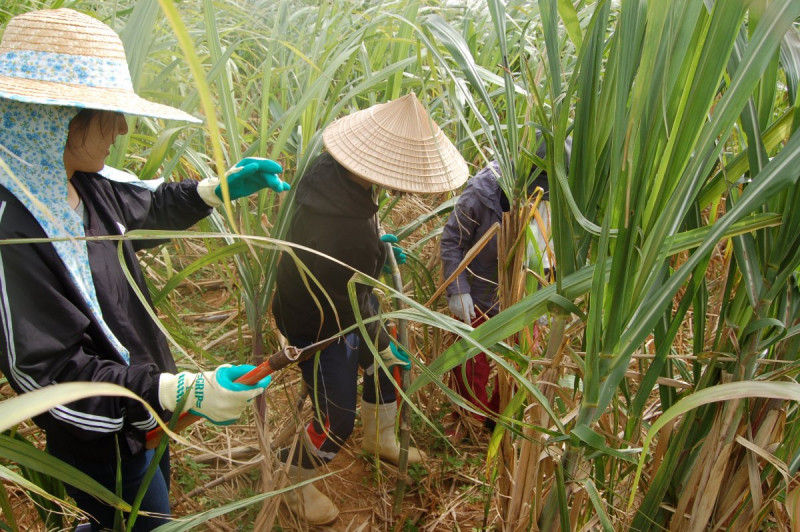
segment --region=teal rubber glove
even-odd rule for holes
[[[283,171],[281,165],[269,159],[249,157],[241,160],[226,174],[229,193],[231,200],[248,196],[264,188],[269,188],[278,193],[288,190],[291,186],[276,175]],[[217,185],[214,192],[219,199],[223,200],[221,185]]]
[[[160,374],[158,395],[161,406],[166,410],[174,411],[186,395],[182,410],[207,419],[217,425],[228,425],[234,423],[252,400],[263,392],[272,380],[270,375],[253,385],[249,385],[233,382],[252,370],[255,366],[247,365],[222,365],[215,370],[200,373],[182,372],[176,375],[166,373]]]
[[[399,246],[395,245],[399,240],[394,234],[385,234],[380,236],[380,240],[385,243],[390,243],[397,265],[405,264],[407,260],[407,256]],[[382,268],[385,273],[391,273],[391,264],[387,261]]]
[[[253,385],[236,382],[235,381],[255,369],[256,366],[247,364],[237,365],[226,365],[219,366],[216,372],[218,381],[227,389],[234,391],[248,391],[254,388],[261,388],[266,389],[271,382],[272,376],[268,375]]]
[[[407,370],[411,368],[410,358],[407,352],[401,347],[394,342],[390,342],[390,346],[379,352],[379,354],[388,369],[395,365],[399,365]]]

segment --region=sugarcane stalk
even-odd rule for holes
[[[406,402],[401,400],[398,405],[400,421],[399,432],[399,444],[400,448],[398,468],[399,474],[396,482],[393,515],[400,515],[402,508],[402,504],[406,487],[406,480],[408,461],[408,450],[410,442],[410,413]],[[402,277],[390,243],[386,244],[393,285],[398,292],[402,292],[403,288]],[[404,348],[408,346],[409,337],[406,319],[397,319],[398,343]],[[401,382],[397,384],[402,390],[406,390],[410,384],[409,369],[401,368]],[[403,307],[399,298],[395,298],[394,306],[397,311]]]

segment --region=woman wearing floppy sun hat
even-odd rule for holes
[[[0,43],[0,188],[0,240],[53,238],[49,242],[0,244],[0,369],[18,394],[65,382],[109,382],[124,386],[146,400],[166,420],[179,405],[218,424],[232,423],[268,382],[249,387],[232,383],[250,367],[223,365],[211,371],[178,373],[165,338],[135,292],[149,293],[135,253],[143,241],[90,239],[141,229],[185,229],[209,214],[222,200],[218,180],[148,184],[104,165],[111,143],[129,130],[124,114],[190,122],[201,121],[180,110],[146,100],[134,94],[122,42],[112,29],[91,17],[69,9],[33,11],[10,19]],[[34,419],[46,431],[48,452],[85,472],[114,492],[118,466],[122,474],[122,497],[132,504],[153,454],[144,447],[146,432],[156,426],[155,418],[139,402],[117,397],[92,397],[54,408]],[[266,187],[278,192],[289,188],[277,175],[282,167],[267,159],[244,159],[227,176],[231,199],[242,197]],[[134,530],[149,530],[166,521],[169,515],[169,460],[166,452],[142,502],[140,509],[154,515],[137,517]],[[93,531],[114,526],[114,509],[69,486],[68,491],[89,517]],[[124,267],[118,258],[118,245],[122,245]],[[125,269],[131,274],[135,287],[127,282]]]
[[[300,181],[295,193],[295,207],[286,239],[329,256],[374,278],[379,276],[388,256],[376,215],[378,210],[373,185],[404,192],[427,193],[445,192],[461,186],[468,177],[467,163],[432,119],[412,92],[403,97],[350,114],[330,124],[322,134],[327,152],[321,153]],[[396,398],[393,380],[375,363],[367,342],[374,342],[385,366],[410,366],[409,356],[394,342],[375,320],[367,338],[352,332],[322,350],[317,360],[300,362],[304,382],[313,402],[314,419],[305,427],[304,444],[278,453],[293,484],[316,477],[315,468],[332,460],[352,433],[356,414],[358,368],[365,368],[361,407],[364,451],[397,464],[400,450],[395,436]],[[311,275],[301,273],[293,260],[283,257],[278,266],[275,295],[272,307],[277,325],[292,345],[303,346],[331,336],[357,323],[346,285],[353,271],[317,254],[298,250],[297,255]],[[291,512],[312,524],[324,524],[337,519],[338,510],[332,501],[311,483],[286,493],[283,499]],[[356,284],[356,294],[360,315],[366,320],[379,312],[370,286]],[[420,463],[425,456],[413,446],[408,452],[408,463]]]

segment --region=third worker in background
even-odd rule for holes
[[[498,161],[492,161],[468,181],[444,227],[440,242],[443,278],[448,279],[457,269],[471,248],[497,223],[502,224],[503,214],[510,209],[510,202],[499,183],[500,169]],[[498,243],[495,235],[446,288],[449,309],[454,316],[476,328],[500,311],[498,297]],[[499,413],[499,397],[496,378],[494,382],[494,392],[490,396],[489,384],[491,368],[488,355],[481,352],[452,371],[455,390],[482,413],[474,415],[489,430],[493,430],[495,423],[492,417]],[[544,193],[538,207],[542,225],[532,221],[531,225],[537,244],[545,274],[550,269],[549,255],[544,248],[550,239],[549,189],[547,172],[534,166],[531,172],[531,181],[528,186],[528,197],[534,198],[537,187],[542,189]],[[536,155],[541,159],[547,158],[545,143],[541,140]],[[568,138],[565,145],[567,165],[570,157],[571,142]],[[459,432],[454,429],[447,432],[451,437]]]

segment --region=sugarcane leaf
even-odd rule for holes
[[[72,505],[66,501],[54,496],[35,483],[30,481],[18,473],[0,464],[0,477],[8,482],[18,486],[25,490],[38,495],[49,500],[54,500],[57,504],[68,507]]]
[[[727,187],[740,181],[749,169],[749,162],[746,150],[738,154],[718,170],[702,189],[699,198],[700,207],[706,208],[725,191]],[[762,142],[769,153],[773,153],[792,133],[793,112],[787,110],[780,118],[773,122],[763,131]]]
[[[603,528],[604,532],[614,532],[615,529],[606,510],[606,504],[601,497],[597,490],[595,483],[591,478],[587,478],[580,481],[586,491],[593,506],[595,512]]]
[[[49,476],[71,485],[111,505],[124,511],[131,511],[130,505],[92,478],[74,467],[57,459],[48,453],[38,449],[29,443],[17,440],[0,433],[0,454],[4,459],[12,461],[19,465]]]
[[[202,256],[178,272],[171,276],[161,289],[152,296],[154,305],[158,305],[176,288],[187,278],[194,273],[210,265],[216,264],[229,257],[245,252],[249,249],[246,243],[240,241],[224,246]],[[138,234],[135,230],[130,233],[134,236]]]
[[[301,488],[319,480],[322,480],[338,473],[338,471],[332,471],[307,480],[290,485],[284,488],[262,493],[213,508],[209,510],[177,519],[153,529],[153,532],[180,532],[194,530],[213,519],[241,509],[249,507],[272,497],[279,496],[293,490]]]
[[[790,100],[790,104],[793,100],[795,108],[800,104],[800,99],[798,96],[798,87],[800,84],[800,31],[796,28],[790,28],[785,35],[781,47],[780,58],[786,74],[788,85],[788,93]]]
[[[126,388],[111,383],[61,383],[38,389],[0,402],[0,431],[4,431],[28,419],[45,412],[53,407],[89,397],[98,396],[123,396],[140,401],[152,410],[142,399]]]
[[[767,328],[774,328],[779,331],[781,331],[781,336],[785,335],[786,331],[785,325],[780,320],[773,318],[764,318],[749,322],[742,332],[742,338],[756,331]]]
[[[586,425],[578,425],[573,428],[570,434],[585,444],[594,449],[607,456],[613,456],[619,459],[632,463],[636,463],[636,459],[631,454],[610,448],[605,443],[605,439],[599,434]]]
[[[195,86],[199,94],[202,109],[205,117],[216,117],[215,107],[210,88],[205,76],[203,68],[195,47],[188,30],[172,0],[158,0],[162,10],[173,31],[194,79]],[[206,122],[210,142],[217,175],[220,179],[220,185],[223,201],[222,207],[231,227],[236,227],[235,221],[231,207],[229,190],[224,175],[226,170],[224,156],[220,141],[222,137],[217,120],[210,118]]]
[[[555,308],[559,308],[569,314],[573,314],[579,317],[583,321],[587,321],[587,316],[573,301],[562,296],[556,293],[548,297],[548,309],[552,312]]]
[[[708,404],[750,398],[762,398],[777,399],[796,402],[800,400],[800,384],[792,382],[768,382],[747,381],[743,382],[733,382],[721,384],[697,391],[683,398],[661,415],[650,427],[643,443],[643,451],[639,460],[628,502],[628,510],[632,507],[637,485],[639,481],[650,444],[661,428],[674,419],[692,410]]]
[[[618,353],[628,353],[623,356],[617,356],[611,363],[613,376],[606,381],[599,405],[603,408],[609,403],[612,394],[623,375],[633,349],[644,337],[659,317],[664,307],[705,254],[710,252],[723,233],[744,216],[754,211],[765,201],[784,188],[796,183],[799,176],[795,170],[800,162],[800,135],[794,134],[786,145],[767,165],[759,175],[759,179],[750,184],[744,191],[738,203],[716,223],[706,240],[678,271],[674,274],[659,288],[653,291],[646,304],[642,305],[632,317],[628,329],[624,332],[620,341]]]
[[[420,227],[430,221],[448,214],[452,211],[459,197],[453,197],[439,204],[434,208],[423,213],[411,221],[397,229],[394,234],[400,241],[414,233]]]
[[[580,52],[582,41],[582,36],[579,19],[574,4],[569,0],[558,0],[558,12],[569,36],[575,46],[578,54]]]
[[[739,269],[742,276],[742,281],[752,307],[757,308],[763,285],[762,281],[763,275],[761,271],[759,259],[754,238],[751,234],[744,234],[733,239],[734,251]]]

